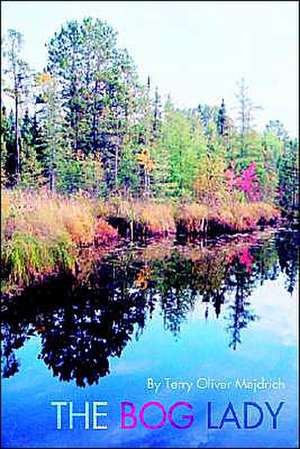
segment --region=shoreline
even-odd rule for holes
[[[113,198],[109,201],[81,196],[65,197],[44,192],[2,191],[2,265],[3,269],[2,282],[5,286],[4,293],[11,290],[12,286],[21,288],[59,273],[66,272],[77,273],[81,250],[87,249],[93,252],[92,259],[97,255],[110,252],[116,245],[132,243],[150,239],[173,238],[184,244],[199,239],[211,239],[223,236],[232,236],[260,231],[265,229],[286,226],[286,220],[282,219],[278,210],[273,205],[261,202],[232,204],[213,209],[195,202],[171,204],[169,201],[164,203],[152,200],[126,200],[119,198]]]

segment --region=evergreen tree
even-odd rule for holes
[[[168,197],[199,201],[211,207],[227,203],[229,182],[236,180],[236,199],[247,202],[262,200],[279,204],[286,215],[294,217],[299,201],[297,181],[299,172],[298,141],[291,141],[282,123],[271,119],[262,133],[254,130],[254,116],[257,109],[250,98],[245,80],[241,80],[237,94],[238,115],[236,124],[227,114],[223,98],[220,107],[199,104],[197,108],[187,110],[175,108],[169,96],[162,112],[161,101],[157,86],[152,96],[150,76],[143,84],[139,82],[134,64],[127,51],[117,48],[117,33],[104,21],[87,18],[81,21],[68,21],[48,43],[48,69],[36,76],[36,86],[32,85],[29,67],[21,58],[22,34],[9,29],[4,48],[4,92],[13,99],[13,108],[8,115],[4,106],[1,111],[1,184],[11,188],[15,183],[24,188],[46,186],[52,191],[68,193],[84,190],[94,195],[108,196],[113,194],[124,195],[128,198],[144,196]],[[34,95],[36,100],[33,108],[30,101]]]
[[[37,75],[37,84],[40,90],[39,96],[39,100],[41,107],[39,111],[40,119],[42,126],[42,136],[43,145],[41,150],[43,159],[44,173],[48,180],[50,189],[53,193],[56,189],[57,176],[59,175],[61,163],[64,163],[64,153],[67,152],[68,144],[68,140],[64,128],[64,124],[63,117],[61,113],[61,106],[57,86],[57,80],[47,72]]]
[[[211,125],[215,125],[217,124],[218,116],[218,108],[214,106],[213,107],[206,104],[199,104],[197,108],[198,113],[200,122],[203,128],[205,134],[208,135],[210,134],[210,129]]]
[[[0,124],[1,138],[1,170],[0,174],[1,176],[1,185],[2,187],[6,186],[7,182],[8,182],[7,169],[7,140],[8,136],[9,126],[6,113],[6,108],[3,106],[1,109],[1,120]]]
[[[94,153],[99,153],[104,168],[106,183],[109,190],[117,187],[120,158],[120,154],[125,133],[127,117],[131,112],[129,99],[131,86],[136,83],[135,69],[127,51],[116,48],[116,33],[108,24],[97,19],[87,18],[81,23],[76,21],[68,22],[51,40],[48,46],[49,58],[48,66],[50,73],[59,77],[60,81],[60,92],[62,98],[73,151],[82,150],[85,154]]]
[[[1,113],[2,117],[1,124],[1,149],[4,151],[1,154],[1,162],[3,181],[5,185],[11,185],[15,184],[15,158],[16,154],[15,131],[15,116],[12,109],[7,117],[6,107],[2,107]]]
[[[4,68],[3,72],[6,77],[4,81],[4,92],[13,99],[14,105],[14,134],[15,156],[14,169],[17,183],[20,179],[21,154],[20,129],[20,109],[23,102],[29,98],[30,84],[30,77],[29,66],[25,61],[21,59],[21,54],[23,37],[22,34],[10,28],[4,41],[4,48],[3,52],[4,58]]]
[[[36,188],[40,187],[45,183],[45,179],[43,176],[43,168],[42,161],[38,159],[38,156],[36,152],[37,147],[34,144],[34,137],[32,133],[33,129],[28,109],[26,109],[22,122],[21,127],[20,133],[21,137],[21,166],[20,181],[19,186],[25,188]]]
[[[285,144],[282,156],[279,163],[279,203],[286,215],[287,214],[293,216],[298,209],[299,205],[299,187],[298,183],[299,179],[299,146],[297,140],[290,140]]]
[[[158,137],[161,130],[162,113],[161,110],[161,99],[158,92],[158,88],[156,86],[154,98],[153,115],[153,121],[152,132],[153,138],[155,141]]]
[[[218,112],[217,125],[218,134],[221,136],[223,136],[225,131],[226,119],[226,109],[224,99],[222,99],[221,107],[220,108]]]

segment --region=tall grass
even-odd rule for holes
[[[125,228],[128,237],[143,236],[161,236],[177,232],[189,235],[199,235],[211,232],[239,232],[253,229],[259,224],[266,224],[277,221],[279,213],[272,205],[260,202],[252,203],[242,203],[235,201],[229,204],[211,208],[196,202],[176,205],[156,202],[152,200],[143,201],[139,200],[132,201],[116,198],[106,201],[91,198],[81,195],[66,197],[50,194],[45,191],[36,193],[18,190],[12,191],[2,191],[1,222],[2,251],[1,258],[4,276],[8,282],[26,285],[36,278],[57,271],[74,269],[79,248],[90,246],[104,247],[117,240],[120,221]]]
[[[139,200],[131,201],[116,197],[103,204],[103,203],[98,206],[98,210],[102,215],[107,217],[114,223],[121,223],[126,233],[132,237],[136,234],[145,236],[164,235],[176,232],[176,228],[174,215],[175,211],[172,204],[160,203],[148,200],[149,201],[143,201]]]
[[[49,273],[56,269],[63,270],[70,270],[74,265],[75,259],[70,242],[67,237],[62,235],[59,239],[53,240],[40,239],[35,236],[17,231],[4,247],[3,256],[3,262],[10,274],[10,280],[18,284],[28,284],[39,275]]]
[[[189,204],[185,204],[178,207],[176,211],[175,218],[178,232],[186,234],[201,234],[206,232],[207,225],[209,214],[209,210],[207,206],[196,203]]]
[[[213,233],[240,232],[253,230],[260,224],[272,224],[278,220],[280,215],[279,211],[273,206],[267,203],[262,202],[248,203],[243,203],[238,201],[234,201],[228,204],[224,203],[221,206],[208,208],[210,207],[196,203],[185,204],[177,208],[175,218],[178,232],[185,234],[194,234],[201,235],[209,233]]]
[[[262,202],[248,203],[242,203],[236,202],[228,206],[224,206],[218,210],[216,215],[212,217],[213,221],[231,232],[241,232],[255,229],[258,224],[271,224],[279,219],[279,211],[273,206],[267,203]]]
[[[74,269],[76,258],[76,249],[80,246],[95,244],[104,245],[117,238],[117,232],[108,223],[94,215],[94,205],[90,199],[77,197],[66,198],[58,195],[51,195],[46,192],[33,193],[19,190],[2,192],[1,216],[2,222],[2,245],[1,260],[5,278],[8,282],[24,285],[29,283],[35,278],[57,271]]]

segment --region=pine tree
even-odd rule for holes
[[[199,120],[203,128],[204,132],[206,136],[209,136],[211,132],[211,128],[217,125],[218,115],[218,108],[214,106],[210,106],[206,104],[199,104],[197,108],[198,116],[199,116]]]
[[[25,188],[37,188],[43,186],[45,182],[45,179],[43,175],[43,168],[42,161],[38,159],[38,156],[36,152],[37,147],[34,144],[34,137],[32,133],[32,129],[33,129],[28,109],[26,109],[22,122],[20,131],[21,139],[21,156],[20,179],[19,186]]]
[[[99,153],[103,166],[108,191],[117,188],[122,145],[125,136],[127,119],[131,106],[129,99],[131,87],[136,83],[135,69],[132,61],[127,52],[116,47],[116,33],[108,24],[97,19],[87,18],[80,23],[76,21],[68,22],[51,40],[48,46],[49,58],[48,66],[50,73],[59,77],[60,81],[60,93],[63,98],[63,105],[66,115],[66,121],[73,151],[81,150],[87,155],[91,152],[95,154]]]
[[[291,140],[286,142],[284,147],[283,154],[280,160],[279,165],[279,203],[286,215],[287,214],[293,216],[298,209],[299,205],[299,187],[298,183],[299,171],[299,153],[298,142],[295,140]]]
[[[156,86],[154,98],[153,115],[153,120],[152,133],[153,139],[154,141],[158,139],[161,129],[162,116],[161,107],[161,99],[158,92],[158,88]]]
[[[5,106],[2,110],[3,123],[1,123],[2,131],[1,136],[3,142],[2,147],[4,151],[3,157],[0,158],[3,159],[3,168],[5,165],[5,173],[2,173],[5,175],[6,183],[9,187],[15,184],[15,160],[16,154],[15,131],[15,115],[12,109],[7,117],[6,112]]]
[[[226,109],[224,99],[222,99],[221,107],[220,108],[218,112],[217,125],[218,134],[221,136],[223,136],[225,131],[226,119]]]
[[[20,58],[21,54],[23,37],[22,34],[10,28],[4,41],[4,68],[3,72],[6,77],[4,84],[4,92],[13,99],[14,105],[14,131],[15,153],[15,172],[16,182],[20,181],[21,152],[20,131],[20,109],[22,104],[29,95],[30,85],[30,77],[29,66],[25,61]]]
[[[7,159],[8,155],[7,150],[7,141],[8,137],[9,127],[8,121],[6,113],[6,108],[3,106],[1,109],[1,129],[0,127],[1,133],[1,173],[0,171],[1,179],[1,185],[2,187],[6,186],[8,182],[7,165]]]
[[[39,87],[40,108],[39,113],[42,126],[42,135],[41,137],[43,142],[42,153],[44,172],[45,175],[48,179],[50,189],[53,193],[56,189],[57,176],[59,175],[61,162],[63,164],[64,154],[68,147],[68,140],[64,128],[64,121],[61,112],[61,107],[57,85],[57,80],[47,72],[37,75],[37,84]]]

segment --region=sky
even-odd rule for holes
[[[219,106],[223,97],[230,114],[234,117],[236,113],[236,100],[237,82],[244,76],[251,99],[262,108],[257,114],[256,121],[258,129],[262,129],[270,119],[282,121],[292,137],[298,136],[298,79],[299,75],[298,36],[298,2],[294,1],[155,1],[115,1],[5,1],[1,2],[2,20],[2,35],[11,27],[24,34],[24,57],[34,70],[41,70],[46,63],[47,53],[45,45],[53,35],[66,21],[90,16],[105,20],[118,32],[118,46],[127,48],[137,67],[140,78],[144,83],[150,75],[152,86],[157,86],[164,99],[168,93],[178,107],[196,107],[200,102]]]

